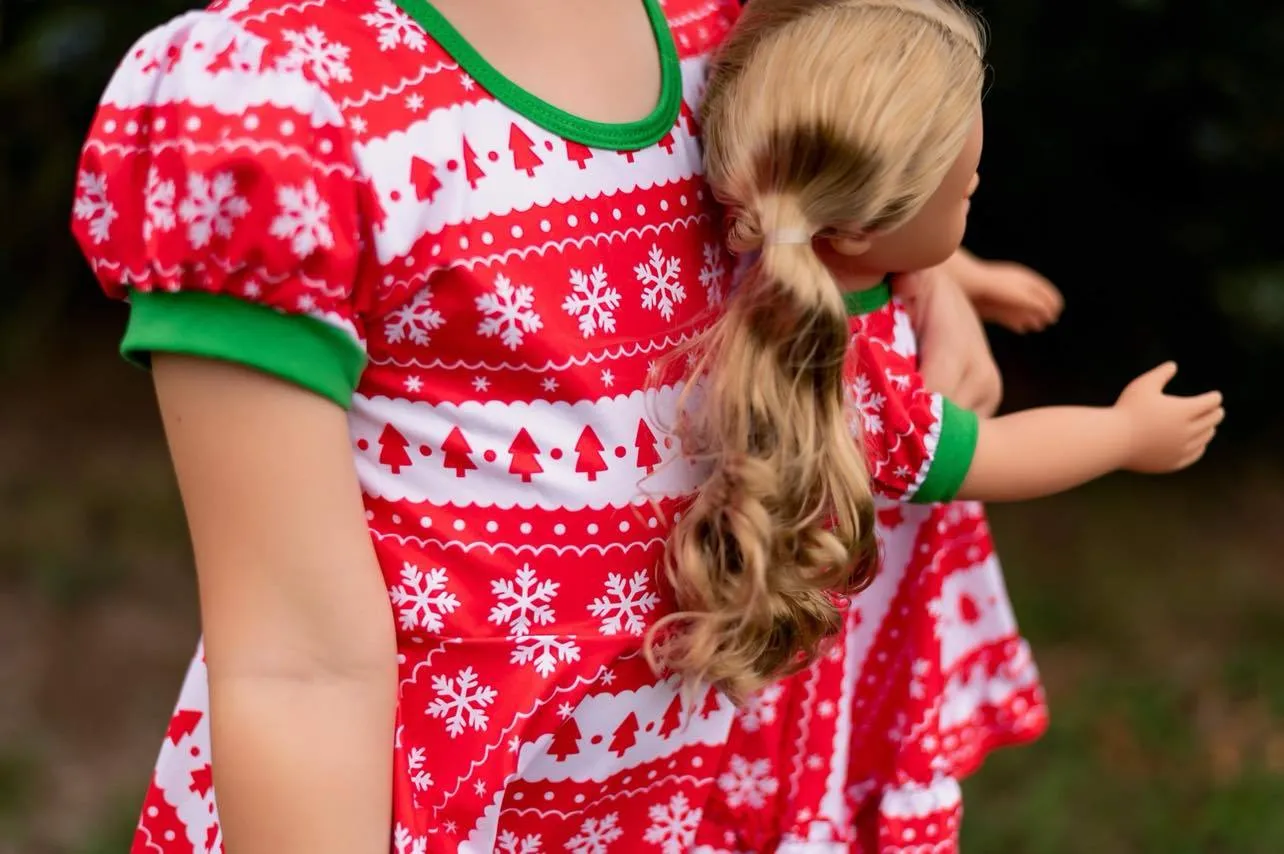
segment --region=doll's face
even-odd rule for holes
[[[826,253],[826,261],[853,273],[862,272],[876,275],[914,271],[935,266],[950,257],[961,244],[966,226],[971,196],[980,180],[977,173],[983,142],[983,123],[979,105],[973,124],[959,156],[935,192],[915,216],[893,231],[871,235],[866,247],[858,247],[853,255],[843,249],[842,241],[835,241],[833,248],[839,257]]]

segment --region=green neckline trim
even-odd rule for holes
[[[658,47],[661,69],[661,89],[656,106],[649,115],[637,121],[625,123],[606,123],[589,120],[565,111],[545,101],[512,81],[486,60],[428,0],[396,0],[397,4],[423,27],[458,63],[464,70],[497,99],[543,128],[566,139],[596,148],[627,151],[645,148],[658,142],[677,122],[681,103],[681,71],[676,48],[665,16],[657,0],[643,0]]]
[[[911,503],[924,504],[952,501],[962,486],[973,461],[979,432],[979,419],[975,413],[961,408],[946,398],[942,398],[943,403],[940,429],[937,445],[925,479],[918,490],[910,499]]]
[[[848,316],[856,316],[873,312],[887,305],[891,299],[891,293],[890,284],[885,280],[872,288],[859,291],[847,291],[842,294]]]
[[[345,408],[349,408],[367,359],[364,350],[351,336],[338,328],[310,316],[287,314],[225,294],[198,292],[130,291],[130,317],[120,347],[121,354],[131,363],[147,369],[153,352],[173,353],[234,362],[268,373],[319,394]]]

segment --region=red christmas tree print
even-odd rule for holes
[[[662,717],[658,733],[661,738],[665,738],[681,726],[681,695],[676,693],[673,699],[666,709]]]
[[[639,728],[639,723],[635,713],[630,712],[615,730],[609,748],[613,752],[621,758],[627,750],[636,744],[636,734]]]
[[[656,448],[657,440],[644,419],[639,419],[638,429],[635,439],[635,447],[637,451],[637,467],[646,469],[649,475],[654,472],[656,465],[660,463],[662,459]]]
[[[509,467],[509,472],[513,474],[520,474],[523,482],[530,483],[533,475],[543,472],[542,466],[535,457],[539,454],[539,449],[525,428],[519,431],[508,450],[512,458]]]
[[[685,123],[688,135],[697,136],[698,126],[693,111],[684,99],[680,106],[680,121]]]
[[[448,435],[442,445],[443,459],[443,468],[454,469],[457,477],[465,477],[465,472],[478,468],[470,456],[472,449],[459,428],[455,427]]]
[[[593,156],[591,150],[586,146],[579,143],[567,140],[566,145],[566,150],[567,158],[575,162],[580,169],[585,169],[585,162]]]
[[[389,467],[393,474],[398,474],[402,467],[407,467],[413,464],[407,449],[409,442],[395,427],[389,423],[385,427],[378,439],[381,450],[378,462]]]
[[[514,122],[510,127],[509,148],[512,154],[515,168],[526,172],[528,176],[533,177],[535,168],[543,164],[543,160],[534,151],[534,142]]]
[[[709,717],[721,707],[720,698],[719,693],[716,688],[710,687],[705,699],[705,701],[700,711],[701,717],[705,718]]]
[[[598,473],[607,470],[608,466],[602,457],[603,445],[590,426],[586,425],[575,445],[575,450],[578,456],[575,471],[586,475],[589,481],[596,481]]]
[[[628,163],[635,163],[635,150],[623,150],[618,152],[623,155]]]
[[[176,745],[182,738],[192,734],[203,717],[203,712],[196,710],[189,710],[185,709],[177,712],[172,716],[166,735],[170,742]]]
[[[659,141],[659,145],[665,149],[668,154],[672,154],[675,144],[675,140],[671,130],[664,135],[664,137]]]
[[[412,157],[410,180],[415,189],[416,197],[419,201],[431,202],[436,193],[442,186],[436,175],[436,169],[430,162],[419,157]]]
[[[207,763],[203,767],[193,770],[190,774],[191,779],[190,790],[204,798],[212,788],[212,769],[211,765]]]
[[[477,164],[477,155],[465,137],[463,143],[463,159],[465,170],[465,176],[471,188],[476,189],[478,181],[486,174],[482,168]]]
[[[564,761],[568,756],[578,754],[580,749],[578,743],[582,735],[574,718],[567,719],[563,725],[556,732],[548,748],[548,753],[556,758],[559,762]]]

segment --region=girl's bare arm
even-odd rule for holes
[[[194,545],[211,696],[213,770],[226,849],[237,854],[386,854],[389,849],[396,662],[391,610],[366,525],[344,412],[331,402],[280,380],[233,364],[159,353],[154,358],[155,385]]]

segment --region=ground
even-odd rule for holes
[[[1159,480],[1118,476],[1064,497],[991,510],[1016,609],[1047,681],[1053,714],[1051,732],[1037,745],[1000,752],[966,786],[965,851],[1034,854],[1268,854],[1284,850],[1284,521],[1284,468],[1226,451],[1188,474]],[[110,332],[94,328],[66,345],[44,370],[10,382],[0,420],[0,724],[0,854],[117,854],[126,850],[139,799],[196,635],[195,593],[180,509],[146,377],[112,357]]]

